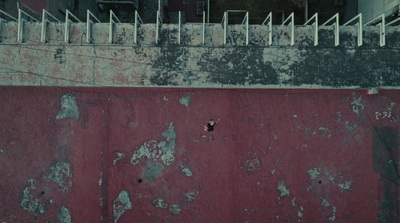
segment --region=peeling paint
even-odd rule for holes
[[[78,105],[76,101],[76,97],[72,94],[69,93],[64,95],[61,98],[61,107],[56,117],[57,120],[67,118],[75,119],[76,120],[79,118]]]
[[[280,193],[281,198],[282,197],[284,196],[288,196],[290,195],[290,191],[286,186],[284,182],[285,181],[280,181],[278,184],[277,188]]]
[[[159,163],[157,163],[147,162],[146,165],[147,168],[144,175],[147,180],[153,180],[161,173],[164,168],[163,164]]]
[[[258,158],[256,153],[252,152],[248,152],[248,156],[247,157],[243,157],[244,163],[241,167],[242,169],[246,169],[247,171],[252,172],[261,168],[262,167],[262,163],[260,159]]]
[[[61,223],[71,223],[71,211],[67,208],[63,206],[60,207],[60,212],[58,216],[58,221]]]
[[[352,107],[353,113],[358,114],[362,112],[363,112],[364,108],[365,108],[365,104],[361,102],[362,100],[362,96],[360,96],[357,98],[356,99],[354,92],[353,94],[353,102],[351,103]]]
[[[101,171],[99,181],[98,180],[98,185],[101,186],[102,184],[103,173]]]
[[[123,157],[124,159],[124,154],[119,152],[116,153],[116,154],[118,158],[117,158],[113,161],[113,165],[115,166],[118,160],[122,159]]]
[[[275,170],[273,169],[269,171],[271,172],[270,173],[273,175],[275,172]]]
[[[347,121],[346,120],[345,125],[346,130],[351,132],[354,131],[357,126],[357,125],[355,122],[353,125],[349,125],[349,121]]]
[[[332,208],[332,214],[328,219],[328,220],[333,222],[334,220],[335,222],[336,214],[336,208],[334,205]]]
[[[302,208],[301,206],[300,209],[298,212],[298,217],[301,218],[305,215],[303,213],[304,209],[303,206]],[[299,220],[300,222],[300,219]]]
[[[296,197],[292,199],[291,202],[292,206],[295,207],[297,205],[295,203]]]
[[[186,197],[188,201],[192,201],[196,199],[199,193],[199,190],[198,189],[194,189],[190,191],[185,194],[185,198]]]
[[[190,94],[188,94],[179,99],[180,104],[185,105],[187,107],[188,107],[191,101],[191,97]]]
[[[30,185],[27,186],[23,191],[21,202],[20,204],[23,210],[29,211],[31,213],[35,216],[39,216],[40,214],[44,214],[46,210],[45,211],[45,206],[43,202],[39,199],[33,196],[30,192],[31,190],[35,190],[36,188],[33,183],[36,181],[33,179],[31,179],[27,181]]]
[[[315,179],[319,176],[321,172],[321,168],[319,167],[320,168],[316,168],[310,169],[307,171],[310,176],[310,180],[314,180]]]
[[[168,101],[168,99],[165,95],[163,98],[163,101]]]
[[[59,191],[68,192],[69,192],[71,187],[72,187],[72,174],[70,168],[70,163],[65,161],[61,162],[58,162],[52,166],[51,165],[49,172],[50,172],[46,177],[45,175],[44,179],[49,182],[51,181],[55,183],[59,186],[58,189]]]
[[[162,162],[166,165],[171,165],[175,160],[174,154],[175,152],[175,144],[176,134],[174,129],[173,122],[171,122],[167,130],[161,134],[166,138],[166,141],[151,140],[146,142],[142,145],[134,153],[131,159],[131,164],[136,165],[142,160],[146,159],[151,160],[155,162]]]
[[[163,198],[157,198],[153,200],[151,201],[153,202],[151,202],[154,207],[159,208],[164,208],[162,209],[168,208],[168,205]]]
[[[170,204],[169,211],[171,214],[179,214],[181,210],[181,207],[180,206],[176,204],[172,204],[171,206]]]
[[[328,201],[325,199],[324,198],[321,204],[322,206],[329,207],[330,205],[329,201]]]
[[[132,203],[131,203],[129,194],[126,190],[122,190],[119,194],[117,198],[113,201],[113,207],[114,223],[116,223],[121,216],[128,210],[132,209]]]
[[[180,169],[183,174],[188,177],[191,177],[193,174],[190,168],[187,166],[182,165],[181,167],[180,165]]]
[[[338,184],[338,185],[342,192],[346,190],[350,190],[352,187],[352,182],[350,181],[345,181],[344,183]]]

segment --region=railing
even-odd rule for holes
[[[227,39],[227,29],[228,17],[228,13],[229,12],[225,11],[223,17],[221,24],[222,24],[223,30],[223,44],[226,45]]]
[[[272,12],[270,12],[268,16],[266,18],[262,24],[263,26],[266,22],[267,23],[268,29],[268,45],[271,46],[272,44]]]
[[[17,37],[17,41],[21,43],[23,42],[23,30],[24,24],[26,20],[23,18],[23,14],[34,21],[39,22],[39,20],[38,20],[24,11],[22,9],[18,8],[18,28]]]
[[[135,20],[134,35],[134,43],[137,44],[138,26],[139,24],[143,24],[143,22],[136,9],[135,11]]]
[[[48,23],[51,22],[48,18],[47,20],[47,16],[49,16],[56,21],[60,23],[61,21],[56,18],[44,9],[43,8],[42,19],[41,36],[41,42],[44,43],[46,42],[47,26]]]
[[[380,22],[378,23],[376,23],[380,25],[380,34],[379,32],[380,40],[380,47],[385,46],[386,33],[385,26],[385,14],[383,14],[379,16],[364,24],[366,26],[373,24],[374,21],[380,20]]]
[[[386,23],[386,26],[389,26],[394,24],[395,23],[400,21],[400,17],[397,18],[392,21],[388,23]]]
[[[202,32],[202,44],[205,45],[205,11],[203,11],[203,17]]]
[[[114,11],[110,10],[110,18],[109,33],[109,43],[112,44],[113,42],[113,32],[114,22],[115,24],[114,19],[119,23],[121,23],[121,22],[116,16],[113,12]]]
[[[329,19],[324,23],[320,26],[325,26],[331,22],[334,21],[333,25],[332,25],[334,28],[335,45],[336,46],[340,45],[339,44],[339,14],[337,13]]]
[[[87,27],[86,38],[87,43],[91,43],[92,31],[92,26],[94,22],[93,21],[90,17],[95,18],[93,19],[99,23],[101,23],[100,20],[95,17],[93,13],[91,13],[88,9],[87,12],[87,18],[86,22]]]
[[[70,18],[71,17],[77,21],[80,22],[82,22],[68,10],[66,10],[65,24],[65,28],[64,39],[66,43],[69,43],[70,37],[70,24],[68,23],[73,22]]]
[[[314,33],[313,31],[314,37],[314,46],[317,46],[318,44],[318,13],[315,13],[309,20],[304,23],[304,25],[306,25],[310,23],[310,22],[314,20],[314,23],[310,24],[314,26],[313,29],[314,27]]]
[[[160,31],[162,24],[162,19],[160,13],[160,11],[157,11],[156,29],[156,44],[158,44],[159,40]]]
[[[10,18],[11,20],[18,21],[18,19],[12,16],[4,11],[0,9],[0,14],[2,14],[6,17]],[[1,18],[0,19],[0,20],[5,21],[7,21]]]
[[[363,44],[362,29],[363,31],[362,26],[363,28],[362,21],[362,15],[360,12],[359,14],[344,24],[342,25],[345,26],[351,23],[352,23],[358,19],[357,26],[358,24],[358,29],[357,38],[358,46],[361,46]]]
[[[245,24],[246,36],[246,45],[250,44],[249,43],[249,12],[246,12],[246,14],[242,22],[242,25]]]
[[[289,21],[290,21],[289,24],[291,30],[290,31],[291,40],[290,41],[290,45],[293,46],[294,44],[294,13],[291,13],[287,19],[281,24],[284,25]]]

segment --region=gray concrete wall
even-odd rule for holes
[[[145,86],[188,87],[229,87],[260,88],[366,88],[375,86],[397,88],[400,83],[400,66],[398,62],[400,41],[400,27],[387,27],[386,46],[380,48],[378,28],[365,26],[363,46],[357,48],[357,29],[353,27],[340,27],[340,45],[334,47],[333,27],[321,27],[319,31],[319,46],[313,46],[312,26],[298,26],[295,30],[295,46],[290,46],[290,37],[288,28],[283,26],[273,26],[273,46],[267,46],[267,32],[265,26],[255,25],[250,26],[250,44],[246,47],[244,26],[229,26],[227,44],[223,46],[223,30],[221,24],[212,24],[206,27],[206,44],[202,46],[202,26],[198,24],[185,24],[182,28],[181,38],[182,44],[177,45],[178,27],[172,24],[163,26],[159,44],[155,44],[155,24],[145,24],[140,27],[137,46],[133,43],[134,27],[130,24],[120,24],[114,27],[114,44],[108,44],[109,24],[95,24],[92,29],[93,34],[92,38],[93,44],[86,43],[86,24],[72,24],[71,29],[71,43],[64,43],[64,24],[50,24],[47,37],[48,42],[44,44],[40,43],[40,24],[27,23],[24,29],[24,44],[16,42],[17,24],[11,22],[3,25],[0,32],[0,85],[71,86],[122,86],[126,87]]]

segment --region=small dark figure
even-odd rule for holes
[[[207,123],[208,124],[204,126],[204,130],[210,132],[214,130],[214,127],[216,123],[213,119],[209,119],[211,120]]]

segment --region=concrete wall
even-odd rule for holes
[[[400,83],[400,68],[394,58],[400,58],[398,47],[400,43],[399,27],[387,27],[386,47],[379,47],[378,27],[364,27],[364,43],[362,47],[357,47],[357,29],[353,27],[340,27],[340,46],[334,47],[333,27],[321,27],[319,31],[319,46],[313,46],[312,26],[298,26],[295,30],[295,46],[290,46],[289,28],[282,26],[273,26],[273,46],[267,46],[267,32],[265,26],[250,26],[250,44],[245,46],[244,26],[229,26],[227,41],[227,45],[223,45],[223,30],[220,24],[207,25],[205,40],[207,45],[202,45],[202,29],[200,24],[187,24],[182,27],[181,45],[177,45],[178,27],[172,24],[162,26],[160,44],[155,44],[155,24],[145,24],[140,27],[138,37],[138,45],[133,44],[134,30],[132,24],[120,24],[114,27],[114,44],[108,44],[109,24],[95,24],[92,29],[92,44],[86,43],[86,24],[72,24],[71,29],[71,41],[68,45],[64,41],[64,24],[53,24],[48,27],[47,44],[40,43],[40,24],[27,23],[24,29],[24,44],[16,41],[17,23],[8,23],[1,29],[0,60],[0,84],[5,85],[88,86],[124,86],[211,87],[280,88],[365,88],[376,86],[397,88]]]

